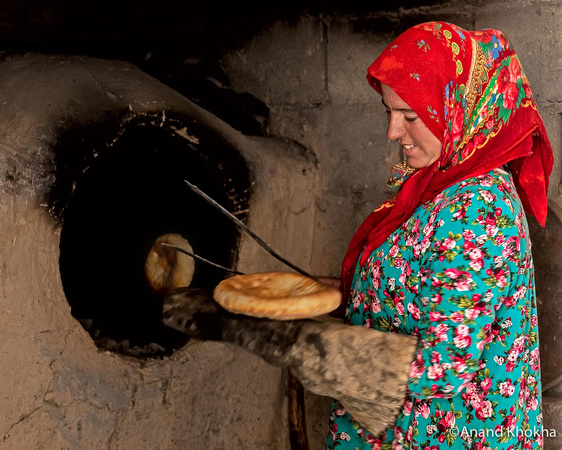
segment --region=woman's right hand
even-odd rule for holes
[[[316,280],[320,283],[339,290],[341,281],[339,278],[331,277],[316,277]]]

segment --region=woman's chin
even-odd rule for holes
[[[415,158],[407,158],[406,163],[407,161],[408,166],[412,168],[417,169],[424,167],[425,167],[420,161]]]
[[[406,162],[410,168],[419,169],[427,167],[431,165],[434,161],[434,160],[423,159],[412,157],[406,159]]]

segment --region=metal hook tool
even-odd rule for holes
[[[305,276],[311,278],[315,278],[302,269],[292,263],[284,258],[276,252],[258,236],[254,233],[241,221],[221,205],[202,191],[196,186],[186,180],[184,180],[191,190],[200,196],[225,215],[268,252],[277,259],[292,269]]]
[[[160,244],[167,247],[173,248],[178,251],[200,261],[225,271],[231,273],[238,275],[244,275],[244,273],[226,267],[213,262],[196,254],[187,251],[180,247],[164,242]]]

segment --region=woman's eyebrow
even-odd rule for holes
[[[390,110],[402,112],[410,112],[415,113],[415,111],[411,109],[405,108],[390,108],[384,101],[384,99],[381,99],[381,101],[385,108]]]

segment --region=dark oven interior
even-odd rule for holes
[[[184,180],[188,180],[242,219],[246,216],[249,189],[248,172],[244,161],[237,151],[211,132],[200,129],[187,138],[177,134],[178,125],[168,118],[166,126],[155,122],[155,117],[143,117],[128,122],[119,129],[106,126],[118,134],[104,143],[90,137],[86,130],[74,130],[61,138],[57,147],[57,183],[54,188],[52,203],[58,205],[58,213],[63,219],[60,246],[60,270],[63,286],[73,314],[91,334],[98,346],[131,355],[158,355],[171,352],[185,343],[185,337],[163,325],[161,321],[162,296],[149,287],[144,268],[148,253],[157,238],[168,233],[181,235],[191,246],[194,253],[229,268],[236,263],[239,232],[236,226],[202,198],[191,191]],[[211,289],[225,277],[225,271],[197,261],[190,286]]]

